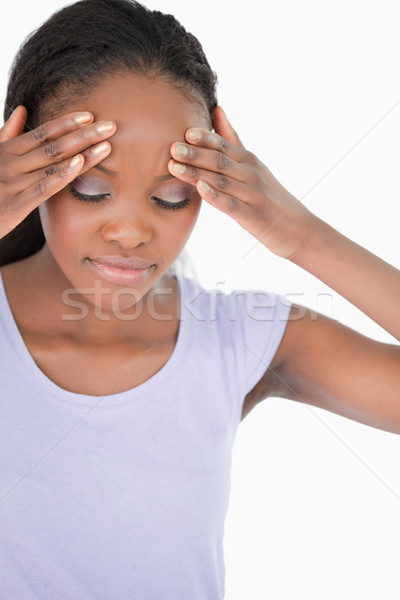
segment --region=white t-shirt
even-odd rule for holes
[[[241,415],[244,398],[265,373],[283,336],[291,304],[287,298],[262,290],[222,292],[205,289],[196,281],[177,274],[181,301],[180,327],[175,350],[165,365],[151,378],[131,390],[104,396],[77,394],[60,388],[37,367],[25,344],[11,312],[0,271],[0,599],[11,600],[223,600],[224,592],[223,532],[229,498],[232,449]]]

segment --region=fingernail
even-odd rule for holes
[[[175,150],[175,154],[178,156],[184,157],[185,156],[188,154],[188,148],[183,145],[177,142]]]
[[[199,141],[201,138],[201,132],[197,129],[189,129],[187,135],[188,139],[192,141]]]
[[[186,166],[180,163],[176,162],[173,165],[173,169],[176,173],[180,173],[180,174],[185,172],[186,168]]]
[[[90,122],[92,118],[92,115],[88,112],[79,112],[74,118],[74,120],[76,124],[82,124]]]
[[[114,127],[114,123],[111,121],[105,121],[96,125],[96,131],[101,134],[110,132]]]
[[[78,167],[82,161],[82,157],[79,155],[77,156],[75,156],[69,163],[69,167],[72,169],[74,169]]]
[[[198,186],[203,192],[208,193],[212,190],[211,189],[209,185],[205,182],[201,180],[198,181]]]
[[[98,156],[102,154],[107,152],[109,148],[109,146],[108,142],[103,142],[98,145],[92,148],[91,150],[91,154],[95,156]]]

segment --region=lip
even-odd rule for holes
[[[93,269],[105,279],[113,283],[121,285],[131,285],[141,281],[148,276],[152,266],[155,266],[147,261],[139,259],[121,259],[121,257],[116,257],[112,264],[110,259],[115,257],[103,257],[100,259],[89,259],[89,263]],[[144,264],[148,266],[134,268],[139,264]]]
[[[135,257],[130,258],[126,258],[119,256],[99,256],[89,260],[105,266],[114,267],[124,269],[144,269],[152,266],[152,263],[149,261]]]

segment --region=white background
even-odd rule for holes
[[[218,99],[247,148],[258,156],[289,191],[318,216],[362,246],[399,268],[399,196],[400,64],[399,7],[398,1],[277,1],[147,0],[146,6],[174,14],[201,41],[210,62],[219,75]],[[234,450],[231,500],[226,525],[226,600],[294,599],[399,599],[400,478],[399,473],[400,437],[294,401],[270,398],[253,410],[240,426]],[[187,246],[202,285],[227,289],[265,289],[285,294],[295,302],[309,306],[377,340],[397,344],[391,336],[344,299],[307,272],[273,255],[260,243],[245,256],[257,241],[227,216],[203,202],[199,221]],[[66,3],[58,0],[13,1],[2,16],[0,99],[4,101],[8,68],[16,51],[25,36]]]

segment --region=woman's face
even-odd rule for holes
[[[92,112],[96,121],[114,120],[118,128],[110,140],[112,151],[99,165],[85,172],[39,207],[46,243],[46,251],[74,288],[81,291],[86,299],[95,305],[93,294],[83,292],[95,289],[95,282],[110,290],[110,294],[101,294],[101,306],[105,308],[111,305],[111,296],[123,286],[107,280],[93,270],[89,259],[105,256],[146,259],[153,264],[145,278],[131,285],[134,289],[136,299],[148,292],[170,267],[183,249],[198,217],[201,201],[195,187],[172,177],[167,168],[171,143],[184,140],[185,129],[196,126],[211,128],[209,116],[203,107],[195,101],[191,101],[171,85],[161,80],[152,80],[132,75],[117,75],[107,78],[86,100],[69,105],[63,113],[87,110]],[[98,202],[78,199],[75,194],[106,195]],[[187,199],[182,208],[166,208],[162,203],[180,204]],[[134,305],[131,298],[126,298],[126,307]],[[105,173],[111,169],[115,174]]]

